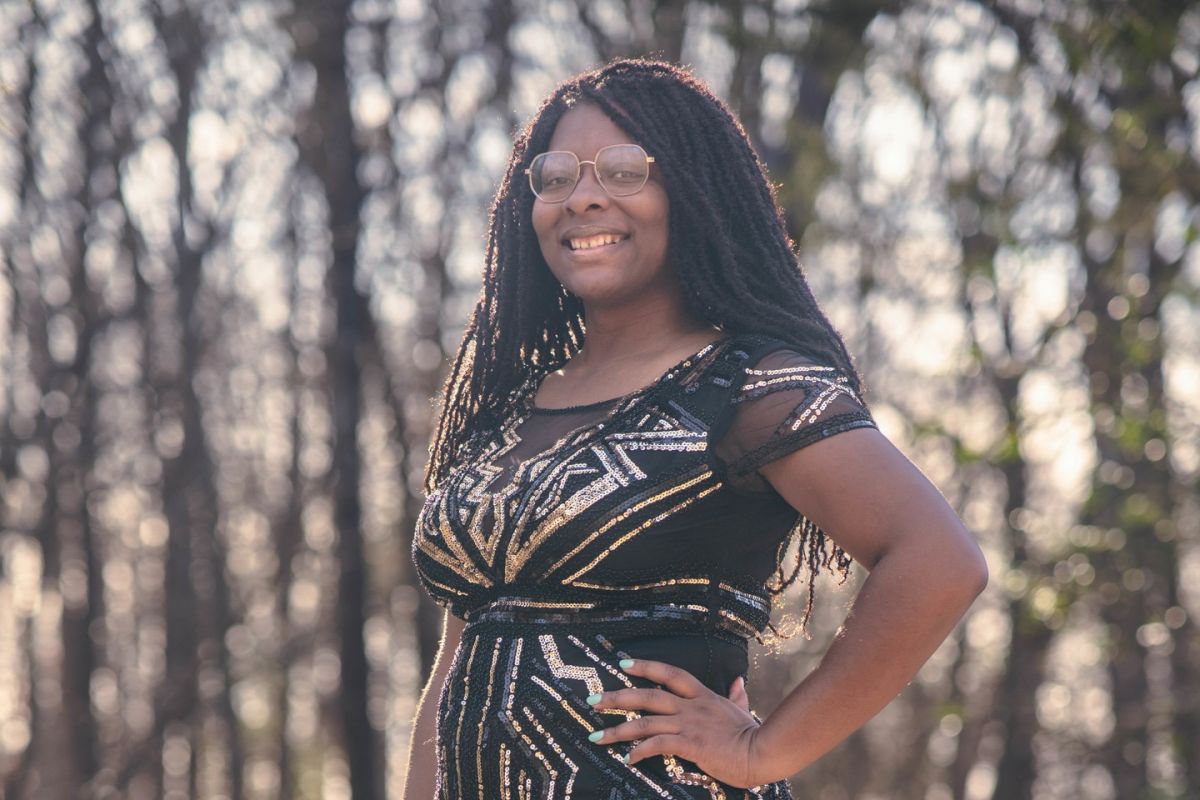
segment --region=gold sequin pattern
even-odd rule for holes
[[[857,399],[838,371],[822,366],[761,369],[752,365],[772,342],[739,334],[686,360],[652,387],[587,416],[562,408],[540,418],[524,396],[495,432],[478,435],[466,457],[427,498],[418,516],[412,551],[418,575],[434,599],[466,622],[438,701],[438,797],[447,800],[624,800],[701,798],[791,800],[785,781],[744,789],[724,785],[684,758],[669,753],[628,765],[621,760],[636,742],[591,743],[587,733],[642,716],[637,708],[591,708],[587,695],[654,684],[620,670],[618,660],[648,641],[695,653],[706,685],[716,686],[746,667],[746,643],[766,630],[772,610],[767,587],[776,548],[793,519],[776,499],[731,494],[732,476],[713,455],[710,432],[750,400],[783,390],[804,391],[804,404],[782,407],[778,428],[818,437],[829,424],[849,421],[832,402]]]

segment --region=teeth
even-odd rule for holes
[[[576,250],[589,249],[618,242],[627,237],[618,235],[608,234],[594,236],[580,239],[570,239],[569,243],[571,250]]]

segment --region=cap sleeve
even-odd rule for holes
[[[713,458],[730,486],[743,492],[770,492],[773,488],[758,472],[759,468],[814,442],[851,429],[878,426],[854,390],[848,377],[838,368],[822,364],[792,349],[782,348],[770,352],[744,367],[740,386],[731,396],[726,425],[713,446]]]

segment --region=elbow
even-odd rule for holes
[[[989,580],[989,571],[986,558],[972,536],[968,532],[964,538],[966,546],[958,567],[955,571],[960,576],[961,582],[968,599],[968,604],[980,595],[987,587]]]
[[[990,577],[986,558],[971,531],[959,523],[944,531],[943,545],[936,567],[946,602],[959,605],[965,610],[986,589]]]
[[[894,557],[901,564],[915,565],[925,579],[926,585],[941,595],[942,601],[950,605],[961,605],[964,609],[970,606],[978,596],[984,592],[990,580],[989,569],[986,558],[970,530],[959,522],[935,530],[925,529],[916,535],[900,537],[897,548],[884,551],[868,568],[870,572],[883,563],[891,563]]]
[[[979,565],[973,574],[972,592],[971,594],[972,600],[982,594],[989,582],[989,573],[986,561],[980,553]]]

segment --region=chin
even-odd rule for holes
[[[570,288],[570,291],[586,303],[596,306],[615,306],[631,302],[644,293],[646,287],[639,283],[619,283],[585,284]]]
[[[628,290],[629,281],[632,276],[628,268],[618,265],[604,266],[596,265],[591,267],[567,266],[556,268],[551,270],[563,286],[573,293],[583,297],[598,294],[609,294]]]

